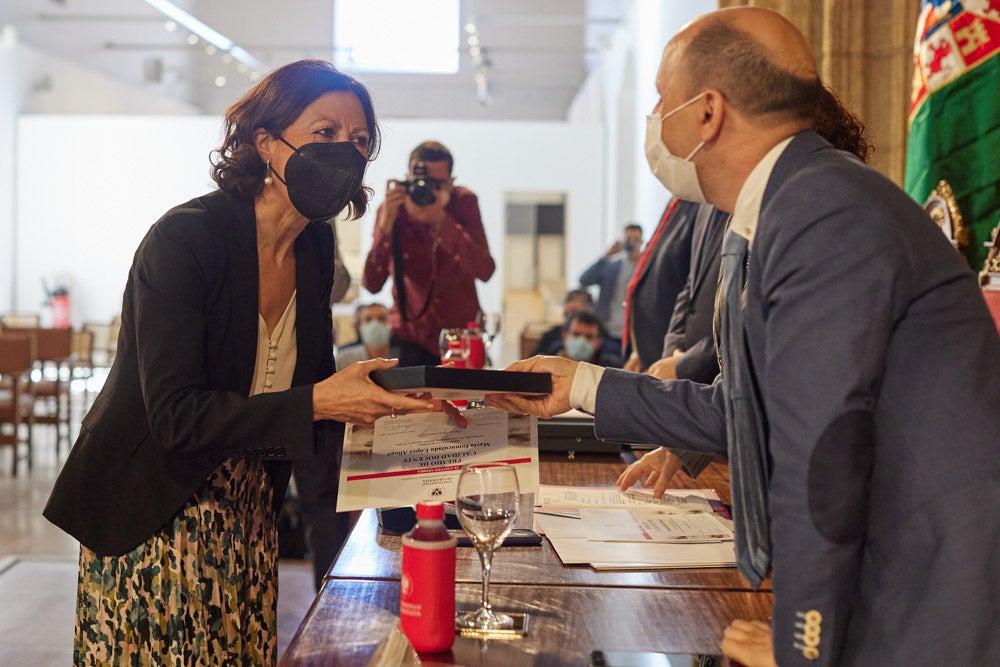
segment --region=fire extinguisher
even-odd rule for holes
[[[68,291],[63,288],[56,288],[50,295],[50,302],[52,309],[52,324],[53,328],[71,328],[70,313],[70,300]]]

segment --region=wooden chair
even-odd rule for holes
[[[34,421],[33,410],[28,410],[26,420],[24,406],[31,406],[33,402],[31,372],[35,358],[34,342],[31,336],[17,333],[0,334],[0,376],[10,380],[8,389],[0,389],[0,446],[9,445],[12,449],[12,475],[17,476],[17,465],[20,459],[18,450],[21,443],[20,427],[23,423],[27,430],[25,441],[27,446],[26,461],[30,472],[31,466],[31,429]],[[10,429],[9,433],[5,432],[6,427]]]
[[[1000,290],[984,289],[982,292],[988,308],[992,316],[997,327],[998,333],[1000,333]]]
[[[34,383],[31,392],[34,399],[32,408],[35,424],[55,425],[57,436],[56,450],[58,454],[60,442],[65,442],[68,450],[70,443],[70,381],[72,377],[72,328],[38,328],[31,330],[36,337],[37,346],[35,356],[36,365],[41,371],[41,378]]]
[[[40,315],[32,313],[5,313],[0,316],[0,329],[7,328],[14,328],[18,329],[27,328],[35,328],[40,326]]]
[[[89,382],[94,376],[95,365],[94,360],[94,333],[84,328],[78,331],[74,331],[72,335],[72,361],[70,382],[81,379],[83,388],[83,399],[82,414],[89,408]]]
[[[956,249],[963,254],[969,244],[968,231],[950,185],[947,180],[940,180],[924,204],[924,209],[938,226]]]
[[[95,322],[85,322],[82,330],[91,332],[94,338],[93,347],[93,367],[109,368],[112,364],[117,351],[117,341],[121,324],[120,316],[116,316],[109,323]]]
[[[525,324],[520,335],[520,359],[526,359],[530,357],[536,346],[544,333],[559,322],[555,323],[536,321],[530,321]]]
[[[116,355],[118,341],[121,325],[121,319],[120,315],[116,315],[111,321],[109,331],[108,351],[109,361],[109,366],[112,364]]]

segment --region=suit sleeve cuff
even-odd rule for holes
[[[572,382],[569,399],[571,408],[579,409],[590,414],[595,414],[597,390],[605,369],[596,365],[582,362],[579,363]]]

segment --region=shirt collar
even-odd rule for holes
[[[776,162],[794,137],[789,137],[774,146],[757,164],[753,169],[742,186],[736,201],[731,222],[731,229],[736,233],[744,237],[752,245],[758,222],[763,195]]]

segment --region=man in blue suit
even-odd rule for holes
[[[643,231],[640,225],[632,223],[625,227],[623,242],[616,241],[605,254],[583,272],[580,277],[580,285],[585,286],[598,285],[600,289],[595,312],[605,330],[612,348],[617,345],[616,354],[621,354],[620,347],[624,324],[623,320],[627,287],[642,252]]]
[[[730,456],[739,568],[755,583],[771,568],[775,598],[772,623],[733,621],[722,643],[723,652],[746,665],[995,664],[1000,651],[1000,450],[1000,342],[972,272],[918,205],[890,181],[811,131],[820,84],[810,51],[801,34],[778,13],[743,6],[707,14],[686,26],[665,48],[656,83],[660,98],[648,125],[647,156],[658,179],[677,196],[734,212],[730,230],[723,242],[722,381],[714,385],[669,381],[547,357],[518,362],[512,369],[552,372],[554,392],[541,399],[492,395],[489,404],[546,417],[575,407],[594,413],[596,435],[606,440],[661,443]]]

